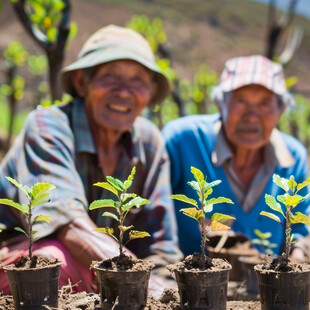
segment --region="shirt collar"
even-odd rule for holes
[[[77,153],[81,152],[85,152],[93,154],[96,154],[96,149],[85,109],[83,100],[79,98],[74,100],[76,101],[72,104],[72,128],[74,133],[75,139],[75,145]],[[124,149],[129,158],[133,160],[135,165],[139,162],[144,163],[146,162],[145,152],[142,141],[139,136],[138,130],[135,130],[135,125],[139,120],[139,116],[134,125],[132,130],[124,133],[121,138]]]
[[[292,166],[295,162],[295,160],[285,144],[282,137],[280,133],[277,129],[274,129],[271,134],[270,141],[265,148],[265,158],[268,158],[268,161],[270,164],[275,163],[279,164],[281,167],[286,168]],[[211,156],[212,158],[212,163],[216,166],[222,166],[225,162],[233,157],[233,153],[226,138],[223,130],[221,121],[219,119],[214,125],[214,130],[216,138],[215,146]]]

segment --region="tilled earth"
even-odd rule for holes
[[[85,292],[79,293],[71,294],[60,292],[59,295],[59,304],[58,309],[65,310],[100,310],[100,298],[98,294],[86,293]],[[149,297],[147,305],[143,310],[181,310],[179,303],[177,291],[169,289],[165,291],[159,300]],[[254,302],[250,301],[227,301],[227,310],[259,310],[261,309],[259,301]],[[2,296],[0,299],[0,310],[14,310],[13,300],[11,296]],[[55,308],[52,309],[48,307],[45,309],[56,310]]]

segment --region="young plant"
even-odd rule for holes
[[[277,246],[275,243],[271,243],[268,239],[273,235],[269,232],[262,233],[259,229],[255,229],[254,232],[255,234],[258,238],[253,239],[251,243],[259,245],[260,249],[260,251],[259,251],[261,256],[269,255],[273,255],[274,254],[273,249],[274,248]]]
[[[284,253],[286,261],[288,261],[290,251],[293,240],[293,234],[291,234],[291,226],[295,224],[301,223],[306,225],[310,225],[310,217],[300,212],[292,212],[300,203],[309,197],[309,193],[305,196],[301,196],[297,194],[301,189],[307,186],[310,182],[310,178],[306,181],[297,185],[293,175],[288,179],[283,178],[276,174],[273,174],[273,182],[285,191],[285,195],[278,195],[276,198],[270,195],[266,194],[265,197],[266,204],[274,211],[280,214],[284,219],[284,223],[282,223],[280,217],[274,214],[269,212],[263,211],[259,214],[268,217],[274,220],[279,223],[284,230],[286,235],[285,244],[285,253]],[[280,202],[285,206],[284,213],[283,211]]]
[[[212,230],[214,231],[221,230],[226,230],[231,228],[221,222],[229,220],[236,219],[234,217],[227,215],[219,213],[214,213],[211,217],[211,221],[206,221],[206,214],[212,212],[214,204],[223,203],[233,203],[229,198],[221,197],[208,199],[209,195],[213,192],[213,187],[220,184],[222,182],[220,180],[216,180],[210,183],[207,182],[202,172],[198,169],[194,167],[191,167],[191,171],[196,181],[191,181],[187,183],[197,192],[199,199],[199,206],[197,201],[186,196],[181,194],[173,195],[172,194],[171,198],[184,202],[195,207],[185,208],[181,209],[180,211],[187,216],[196,220],[199,224],[201,232],[201,261],[204,266],[205,259],[205,250],[207,238],[207,233]]]
[[[0,199],[0,204],[6,205],[14,208],[20,211],[24,214],[27,223],[27,227],[26,231],[20,227],[15,227],[14,229],[26,235],[29,241],[29,258],[32,259],[32,247],[33,243],[37,240],[37,238],[33,239],[33,237],[38,231],[33,230],[33,224],[38,221],[43,221],[49,223],[50,216],[44,215],[38,215],[33,218],[33,209],[37,206],[41,205],[49,201],[49,191],[57,188],[53,185],[48,183],[37,183],[31,188],[24,186],[13,179],[9,177],[5,178],[12,183],[16,187],[23,191],[28,199],[28,204],[20,204],[9,199]]]
[[[95,228],[94,230],[104,233],[111,236],[118,242],[119,246],[119,253],[120,257],[125,255],[124,252],[124,247],[132,240],[146,237],[150,237],[149,233],[142,231],[132,230],[133,225],[127,226],[124,225],[126,217],[129,211],[134,207],[138,208],[144,205],[149,203],[149,201],[140,197],[133,193],[127,193],[127,190],[131,187],[134,176],[136,169],[134,166],[132,170],[125,183],[118,179],[108,176],[106,178],[108,182],[100,182],[93,184],[103,188],[113,193],[117,198],[117,200],[108,199],[94,200],[89,207],[90,210],[101,208],[107,208],[111,207],[116,210],[116,214],[108,211],[103,212],[102,216],[110,217],[118,222],[119,233],[119,237],[115,237],[113,228],[108,227],[102,228]],[[124,244],[124,233],[129,231],[129,238]]]

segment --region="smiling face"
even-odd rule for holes
[[[240,148],[256,150],[266,145],[269,141],[272,130],[275,128],[283,111],[283,107],[280,105],[276,94],[261,86],[257,85],[249,85],[238,89],[229,94],[226,102],[222,105],[221,110],[223,124],[227,139],[234,148]]]
[[[72,77],[72,81],[78,94],[84,99],[86,112],[92,128],[97,127],[98,129],[113,130],[123,132],[131,128],[135,119],[149,103],[152,97],[154,91],[154,87],[151,76],[151,72],[139,63],[129,60],[118,60],[98,66],[90,78],[86,78],[82,70],[73,72]]]

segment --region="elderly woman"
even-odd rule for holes
[[[277,130],[276,127],[283,112],[292,99],[286,90],[282,67],[262,56],[255,56],[233,58],[226,62],[219,85],[213,90],[213,98],[217,103],[220,113],[212,115],[198,115],[185,117],[171,122],[163,129],[171,162],[172,190],[176,194],[183,194],[196,199],[194,191],[186,184],[193,179],[190,169],[191,165],[198,168],[207,176],[208,182],[219,179],[223,182],[214,189],[214,197],[223,196],[230,198],[234,203],[233,205],[217,205],[216,212],[234,215],[237,219],[233,222],[232,230],[237,233],[242,233],[253,240],[255,229],[272,233],[271,242],[278,244],[274,250],[275,254],[280,254],[285,238],[284,230],[268,218],[260,215],[261,211],[269,209],[264,200],[265,193],[273,195],[284,194],[283,190],[279,189],[271,180],[274,173],[286,178],[293,174],[297,182],[302,182],[307,176],[307,156],[306,149],[294,138]],[[200,233],[197,223],[178,211],[185,206],[181,202],[175,201],[175,209],[178,223],[180,247],[185,256],[199,250]],[[308,233],[306,226],[297,224],[293,226],[294,236],[298,238]],[[299,211],[306,212],[306,204],[299,206]],[[296,256],[302,255],[301,251],[297,247],[294,251]]]
[[[158,129],[150,121],[138,116],[145,107],[161,102],[169,92],[168,82],[155,62],[154,56],[148,43],[143,37],[131,29],[110,25],[99,30],[88,39],[81,50],[78,59],[62,71],[62,83],[64,90],[73,95],[73,100],[67,105],[59,107],[41,108],[30,113],[22,132],[0,165],[0,196],[23,202],[19,192],[3,177],[8,176],[16,179],[22,184],[30,186],[37,182],[47,182],[57,186],[51,196],[51,203],[36,208],[37,213],[51,216],[51,223],[38,222],[34,228],[40,235],[40,240],[34,244],[33,254],[58,258],[63,262],[60,278],[60,285],[68,284],[68,277],[76,290],[93,291],[94,273],[88,269],[92,261],[110,258],[119,254],[118,243],[108,235],[92,231],[96,227],[109,226],[117,230],[114,220],[102,216],[102,210],[89,211],[88,206],[92,201],[102,198],[109,198],[109,191],[93,186],[96,182],[105,180],[105,176],[111,176],[125,181],[134,165],[137,171],[130,190],[138,195],[150,200],[150,204],[142,208],[133,210],[127,218],[136,229],[149,232],[150,238],[136,240],[128,244],[127,253],[135,257],[153,260],[156,266],[151,277],[150,288],[156,288],[155,283],[169,275],[165,265],[177,261],[182,257],[177,241],[175,216],[172,203],[169,197],[171,193],[169,163],[164,141]],[[5,224],[6,230],[0,234],[6,242],[1,244],[0,256],[3,264],[13,263],[20,255],[26,255],[27,242],[12,233],[12,227],[23,225],[21,214],[12,212],[4,206],[0,206],[0,223]],[[0,290],[8,291],[6,276],[2,270],[0,274]],[[168,284],[161,284],[161,290]]]

